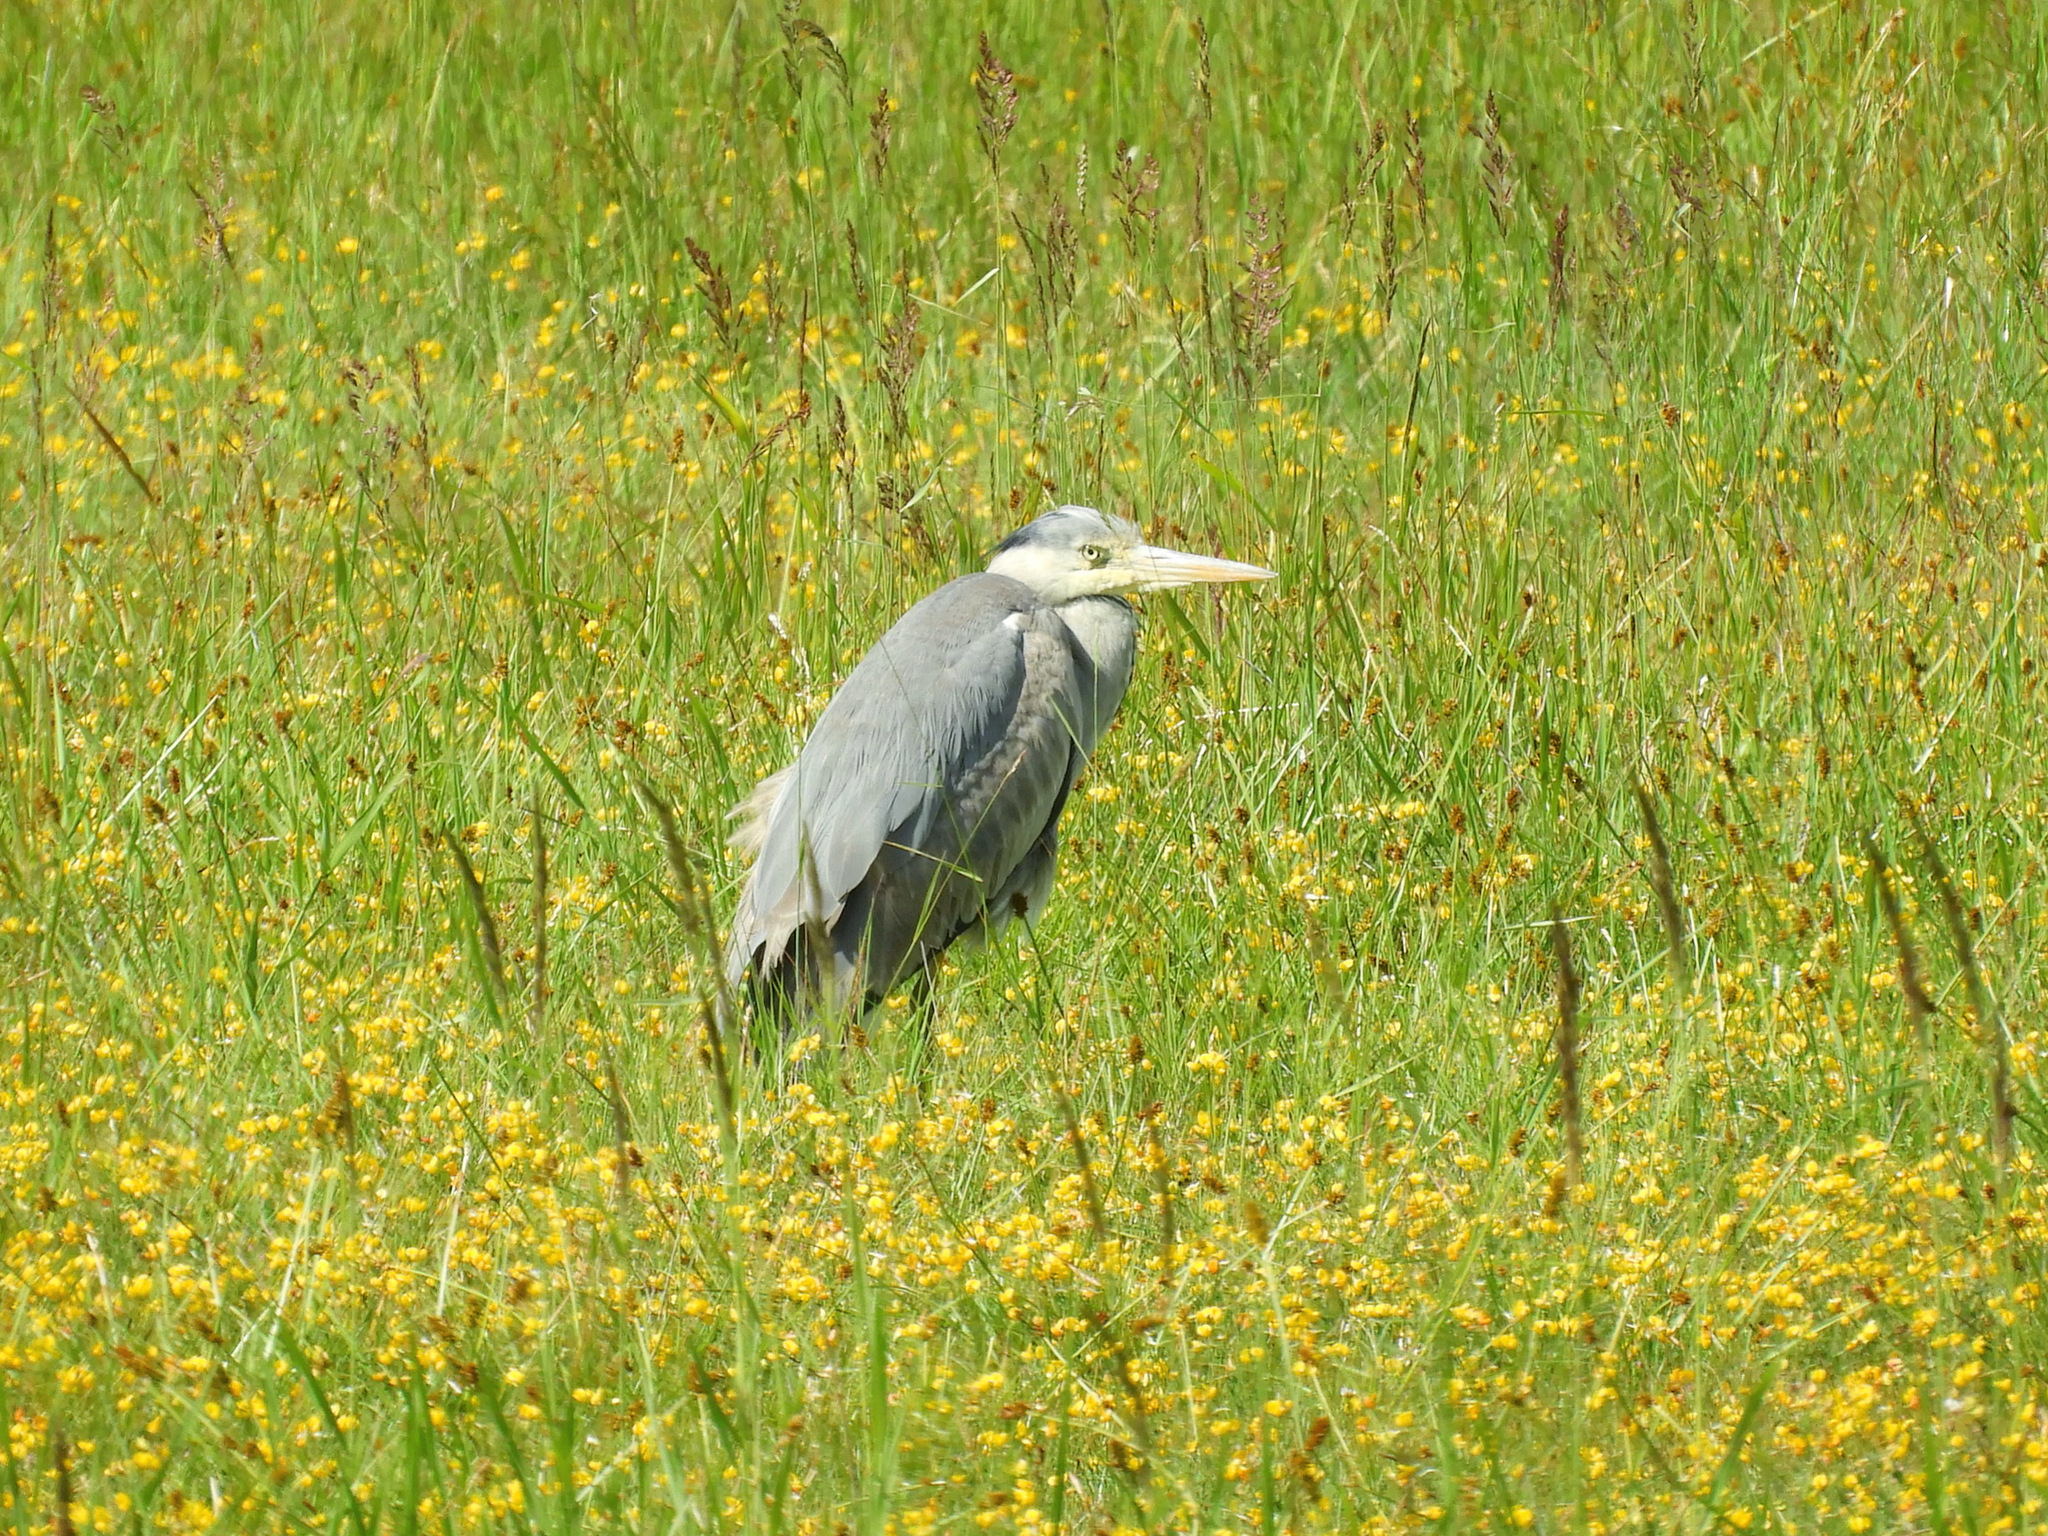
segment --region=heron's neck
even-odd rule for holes
[[[1114,715],[1132,676],[1139,620],[1133,608],[1121,598],[1096,596],[1073,599],[1055,608],[1094,667],[1094,721],[1083,747],[1091,750]]]

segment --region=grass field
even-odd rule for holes
[[[0,283],[0,1531],[417,1533],[1446,1530],[2016,1532],[2048,1528],[2042,669],[2048,661],[2048,19],[2031,4],[1424,3],[1016,5],[22,3],[0,11]],[[732,1050],[727,1117],[702,1024],[737,880],[722,813],[792,753],[837,681],[901,609],[1060,500],[1124,512],[1161,539],[1278,568],[1259,591],[1152,599],[1134,691],[1068,814],[1061,888],[1036,938],[955,957],[922,1065],[903,1003],[794,1043],[795,1070]],[[675,861],[636,779],[675,807]]]

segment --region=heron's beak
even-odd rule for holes
[[[1163,590],[1198,584],[1215,584],[1260,581],[1274,578],[1277,573],[1258,566],[1155,546],[1140,545],[1130,550],[1127,557],[1137,578],[1134,589],[1139,592]]]

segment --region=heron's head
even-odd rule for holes
[[[1122,596],[1205,583],[1258,581],[1272,578],[1276,573],[1256,566],[1146,544],[1134,523],[1084,507],[1067,506],[1045,513],[1009,536],[995,551],[987,569],[1019,581],[1034,590],[1044,602],[1055,605],[1091,596]]]

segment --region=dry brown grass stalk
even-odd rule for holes
[[[1554,1039],[1561,1084],[1561,1108],[1566,1140],[1565,1182],[1568,1188],[1577,1188],[1583,1173],[1583,1139],[1579,1075],[1579,1010],[1583,987],[1574,959],[1567,925],[1553,909],[1550,931],[1557,978],[1558,1018]]]
[[[995,54],[985,30],[978,37],[978,61],[972,76],[979,105],[978,132],[992,175],[999,175],[1001,150],[1018,122],[1018,90],[1013,73]]]
[[[493,1004],[502,1007],[508,996],[503,951],[498,928],[483,885],[457,833],[444,830],[443,840],[456,862],[474,916],[479,947],[493,991]]]
[[[1481,138],[1484,151],[1482,179],[1490,211],[1499,233],[1507,235],[1515,204],[1514,162],[1501,134],[1501,119],[1493,92],[1489,90],[1486,99],[1483,125],[1477,131]]]
[[[622,1205],[631,1197],[631,1171],[636,1159],[631,1132],[631,1124],[613,1054],[607,1041],[603,1051],[606,1093],[612,1124],[615,1157],[614,1178],[616,1197]]]
[[[338,1065],[335,1070],[330,1095],[315,1120],[315,1128],[320,1134],[346,1140],[353,1149],[356,1139],[356,1126],[353,1091],[345,1066]]]
[[[62,1428],[53,1426],[50,1431],[50,1447],[55,1477],[54,1506],[51,1523],[53,1536],[76,1536],[76,1527],[72,1513],[73,1487],[69,1442]]]
[[[725,1038],[725,1021],[736,1016],[726,980],[708,893],[698,876],[684,844],[672,807],[645,780],[637,780],[635,787],[644,804],[654,813],[670,871],[679,893],[675,909],[714,979],[711,995],[703,999],[702,1018],[706,1042],[706,1054],[713,1077],[722,1124],[729,1139],[737,1136],[736,1102]]]
[[[1897,889],[1897,877],[1888,864],[1877,840],[1873,836],[1866,839],[1866,848],[1876,880],[1880,902],[1897,953],[1899,984],[1921,1054],[1923,1076],[1932,1050],[1931,1023],[1935,1010],[1921,978],[1917,954],[1905,921]]]
[[[1566,202],[1560,205],[1554,217],[1548,250],[1551,339],[1554,344],[1557,329],[1570,310],[1570,257],[1569,236],[1571,217],[1570,204]]]
[[[1128,1401],[1133,1432],[1137,1435],[1143,1462],[1135,1466],[1126,1463],[1123,1468],[1139,1485],[1149,1482],[1153,1448],[1153,1437],[1142,1385],[1134,1369],[1127,1342],[1122,1332],[1105,1316],[1098,1319],[1098,1326],[1118,1363],[1120,1379]],[[1055,1073],[1048,1073],[1081,1181],[1092,1235],[1098,1249],[1109,1242],[1107,1222],[1087,1142],[1069,1090]]]
[[[1682,994],[1690,989],[1691,980],[1682,915],[1676,892],[1668,846],[1664,837],[1651,793],[1645,785],[1637,783],[1634,791],[1649,847],[1648,875],[1657,899],[1667,947],[1667,960],[1673,985]]]
[[[1937,886],[1952,943],[1963,971],[1978,1029],[1982,1030],[1987,1053],[1990,1094],[1990,1144],[1994,1162],[2001,1171],[2010,1163],[2013,1124],[2017,1113],[2010,1096],[2009,1042],[2003,1018],[1996,1008],[1978,962],[1969,922],[1949,874],[1933,842],[1915,816],[1922,847],[1922,858]]]
[[[533,884],[531,913],[532,953],[530,972],[529,1028],[534,1037],[539,1039],[544,1025],[548,996],[549,856],[541,801],[536,795],[531,815],[532,874]]]
[[[1160,1208],[1161,1286],[1171,1284],[1176,1266],[1178,1242],[1171,1159],[1165,1146],[1161,1126],[1164,1107],[1155,1101],[1146,1112],[1147,1129]]]

